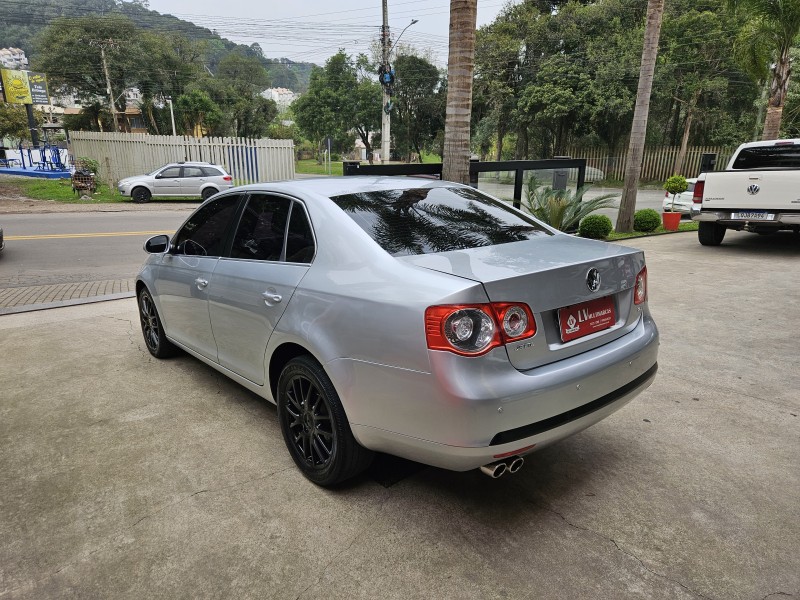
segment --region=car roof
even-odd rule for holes
[[[333,197],[346,194],[403,189],[459,186],[462,184],[420,177],[402,176],[343,176],[341,177],[325,177],[267,183],[260,183],[241,186],[235,189],[242,191],[260,191],[264,190],[300,193],[304,192],[329,197]]]

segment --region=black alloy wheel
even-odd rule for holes
[[[178,352],[178,348],[171,343],[165,336],[163,327],[154,302],[148,290],[143,287],[138,296],[138,300],[140,319],[142,331],[145,343],[149,352],[155,357],[160,358],[166,358],[174,355]]]
[[[146,188],[142,187],[137,187],[132,191],[131,196],[134,202],[139,203],[145,203],[149,201],[151,197],[150,191]]]
[[[201,197],[204,202],[219,191],[213,188],[205,188],[201,193]]]
[[[330,486],[351,478],[368,467],[374,454],[358,444],[353,436],[339,398],[329,378],[320,365],[309,356],[300,356],[290,361],[281,374],[278,387],[278,414],[285,443],[295,463],[307,478],[321,486]]]

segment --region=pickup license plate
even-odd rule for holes
[[[773,213],[769,213],[765,211],[741,211],[736,213],[732,213],[732,218],[742,220],[774,220],[775,216]]]
[[[558,314],[561,338],[564,343],[608,328],[616,322],[613,298],[610,296],[605,297],[574,305],[559,309]]]

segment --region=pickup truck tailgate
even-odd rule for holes
[[[800,186],[798,186],[798,170],[730,171],[706,173],[702,207],[709,210],[724,209],[772,210],[778,211],[791,210],[800,211]]]

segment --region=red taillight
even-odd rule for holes
[[[225,175],[227,176],[223,176],[223,180],[226,181],[232,181],[232,177],[229,175]]]
[[[634,289],[634,303],[637,305],[641,304],[647,300],[647,269],[646,265],[639,273],[636,278]]]
[[[479,356],[500,345],[533,336],[536,332],[535,320],[529,306],[521,303],[494,303],[490,304],[452,305],[433,306],[426,309],[425,322],[427,344],[429,349],[450,351],[463,356]]]
[[[704,190],[704,186],[705,182],[703,181],[696,181],[693,192],[693,196],[692,200],[694,204],[698,204],[702,203],[703,194]]]

